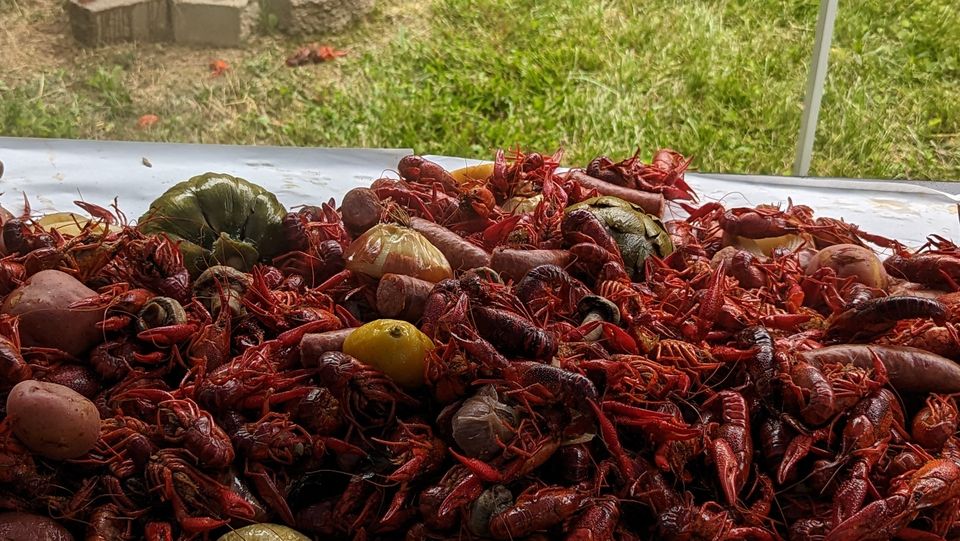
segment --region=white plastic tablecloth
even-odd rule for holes
[[[0,204],[18,215],[25,193],[34,212],[70,211],[83,213],[72,201],[80,199],[106,207],[116,196],[120,209],[133,221],[148,208],[149,203],[169,187],[192,176],[210,171],[226,173],[246,178],[275,193],[288,208],[304,204],[316,204],[334,198],[338,201],[352,187],[365,186],[381,176],[397,177],[396,166],[401,157],[413,153],[415,149],[340,149],[29,139],[0,137],[0,159],[6,167],[0,182]],[[894,238],[914,247],[922,244],[930,233],[960,241],[959,197],[921,185],[881,181],[688,173],[686,179],[703,201],[721,201],[728,207],[757,205],[762,203],[786,205],[788,200],[813,207],[817,216],[839,217],[870,232]],[[454,157],[426,156],[453,170],[480,161]]]
[[[73,202],[79,200],[107,207],[116,196],[120,208],[132,222],[147,210],[151,202],[176,183],[206,172],[226,173],[244,178],[273,192],[287,208],[307,204],[318,204],[333,198],[339,202],[347,191],[358,186],[367,186],[381,176],[398,176],[395,170],[400,158],[411,153],[412,149],[340,149],[215,145],[7,138],[0,137],[0,160],[5,164],[5,172],[0,181],[0,204],[16,215],[22,209],[24,192],[34,212],[45,213],[56,210],[83,213]]]

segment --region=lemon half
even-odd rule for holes
[[[352,332],[344,341],[343,352],[370,366],[378,369],[404,388],[419,388],[424,383],[424,372],[426,353],[434,347],[431,339],[409,322],[392,319],[380,319],[365,324]]]

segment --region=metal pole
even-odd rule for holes
[[[793,171],[793,176],[808,176],[817,125],[820,106],[824,88],[829,53],[837,10],[838,0],[821,0],[815,36],[814,48],[809,71],[803,111]]]

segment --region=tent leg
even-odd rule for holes
[[[816,130],[827,70],[828,59],[838,4],[838,0],[821,0],[815,36],[814,48],[808,75],[807,85],[794,165],[792,172],[794,176],[808,176]]]

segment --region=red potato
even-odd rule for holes
[[[27,379],[13,387],[7,398],[7,421],[11,423],[12,432],[32,451],[49,459],[60,460],[82,456],[95,446],[99,437],[101,419],[96,406],[88,399],[69,388],[58,384]]]
[[[377,290],[376,299],[377,309],[381,316],[388,318],[398,318],[410,322],[416,322],[422,316],[427,298],[434,287],[434,283],[403,275],[393,274],[385,274],[380,280]]]
[[[819,250],[807,265],[804,272],[809,275],[824,267],[833,269],[839,278],[854,276],[857,281],[869,287],[884,289],[888,286],[889,281],[888,276],[881,261],[873,251],[866,247],[849,244],[835,244]]]
[[[433,222],[419,217],[410,217],[410,226],[421,234],[442,252],[454,270],[469,270],[474,268],[490,266],[491,255],[481,248],[473,244],[444,227]]]
[[[902,346],[888,346],[860,344],[842,344],[801,352],[800,356],[818,368],[822,363],[835,362],[851,364],[863,368],[872,368],[874,359],[872,353],[876,353],[887,371],[891,386],[901,392],[943,393],[947,394],[960,392],[960,365],[949,359],[921,349]]]
[[[337,330],[318,333],[309,333],[304,335],[300,344],[301,364],[306,367],[311,367],[316,366],[317,360],[323,353],[331,351],[342,351],[343,344],[349,334],[353,332],[356,328],[346,328]]]
[[[501,275],[504,280],[509,279],[516,282],[522,279],[528,271],[538,266],[548,264],[565,267],[573,261],[573,256],[568,250],[535,250],[502,249],[493,251],[490,266]]]
[[[23,345],[56,348],[78,357],[102,341],[102,333],[95,325],[104,318],[104,308],[68,308],[72,303],[95,296],[95,292],[70,275],[56,270],[43,270],[29,277],[26,282],[8,295],[0,308],[0,313],[20,316],[19,332]]]
[[[73,541],[74,537],[60,524],[48,517],[20,512],[5,512],[0,514],[0,540],[5,541]]]
[[[591,176],[582,171],[572,170],[569,174],[570,178],[575,180],[587,189],[595,189],[602,195],[614,196],[639,206],[647,213],[662,217],[666,200],[661,194],[642,191],[606,182]]]

